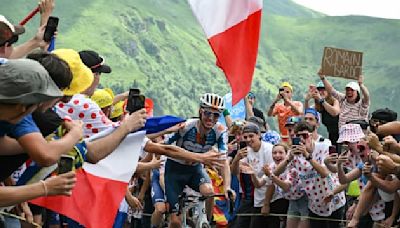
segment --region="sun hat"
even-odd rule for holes
[[[17,104],[22,104],[26,105],[35,104],[62,97],[63,95],[42,65],[34,60],[26,59],[7,60],[3,59],[0,62],[0,103]]]
[[[64,95],[68,96],[72,96],[84,92],[92,83],[94,78],[92,72],[82,61],[79,55],[75,50],[69,49],[57,49],[52,52],[62,59],[67,62],[69,66],[73,76],[70,86],[67,89],[63,90]]]
[[[358,124],[346,124],[342,126],[341,127],[339,131],[339,138],[337,142],[340,143],[347,142],[354,143],[359,142],[363,137],[364,139],[365,135],[362,130],[361,126]]]
[[[97,88],[91,97],[92,100],[98,104],[100,108],[104,108],[112,105],[113,103],[114,95],[112,92],[112,91],[105,89],[98,89]]]
[[[124,113],[124,101],[121,101],[117,102],[117,103],[113,105],[112,110],[110,117],[112,119],[119,117]]]

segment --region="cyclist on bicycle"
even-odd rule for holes
[[[204,153],[214,149],[215,145],[220,153],[227,153],[227,132],[226,127],[217,122],[225,107],[224,101],[222,97],[216,94],[206,93],[200,98],[199,119],[191,119],[187,120],[184,127],[169,137],[166,141],[167,145],[176,142],[177,146],[181,147],[189,151],[199,153]],[[178,198],[186,185],[205,196],[213,195],[214,191],[210,179],[203,166],[199,163],[191,164],[184,161],[171,158],[168,158],[165,167],[165,189],[167,201],[170,206],[170,227],[181,227],[181,221],[177,213],[179,209]],[[229,160],[224,157],[220,160],[223,164],[222,175],[224,182],[224,187],[226,198],[229,192],[234,195],[230,187],[230,175]],[[210,214],[212,211],[213,199],[211,199],[207,209]]]

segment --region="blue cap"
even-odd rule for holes
[[[304,114],[305,114],[309,113],[315,116],[318,122],[319,122],[320,119],[319,114],[317,110],[313,108],[306,108]]]

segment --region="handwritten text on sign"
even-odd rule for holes
[[[322,74],[325,75],[337,77],[341,77],[351,79],[358,79],[359,75],[361,75],[362,71],[362,60],[363,54],[362,52],[358,52],[328,47],[325,47],[322,62]]]

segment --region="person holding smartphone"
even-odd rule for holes
[[[265,185],[254,188],[254,184],[251,177],[251,172],[254,170],[256,176],[260,178],[263,176],[262,168],[265,164],[269,164],[273,163],[272,154],[272,150],[273,144],[265,142],[261,140],[261,133],[259,128],[256,124],[248,123],[243,128],[241,145],[238,153],[233,160],[231,166],[233,175],[239,175],[243,193],[238,213],[251,213],[255,211],[260,212],[262,207],[266,189]],[[261,220],[255,217],[238,217],[235,226],[238,227],[244,227],[250,225],[252,227],[262,224],[262,218]],[[251,169],[247,168],[251,165]]]
[[[345,151],[342,146],[341,153],[337,159],[336,165],[340,184],[349,184],[356,179],[358,188],[362,191],[371,187],[366,176],[364,176],[362,172],[365,166],[370,167],[370,160],[369,156],[370,152],[367,142],[363,140],[365,136],[359,124],[346,124],[341,127],[338,143],[340,145],[347,145]],[[372,227],[375,220],[376,221],[383,220],[385,216],[384,211],[384,203],[381,201],[375,202],[370,209],[367,215],[360,217],[357,215],[353,216],[359,200],[349,197],[350,205],[346,213],[347,219],[353,219],[352,224],[357,223],[361,227]]]
[[[309,100],[314,99],[314,107],[321,115],[321,121],[325,126],[328,130],[329,138],[333,144],[336,144],[339,134],[339,129],[338,124],[340,109],[339,103],[337,99],[327,92],[323,83],[324,82],[320,82],[315,86],[310,85],[308,92],[305,97],[305,109],[310,108]]]
[[[281,165],[284,167],[294,168],[298,171],[302,186],[308,198],[308,203],[309,215],[312,217],[324,218],[341,219],[345,204],[344,187],[340,185],[336,175],[329,172],[323,162],[329,152],[330,141],[320,136],[316,139],[314,137],[316,130],[317,118],[310,113],[307,113],[308,121],[302,121],[297,124],[295,128],[296,137],[300,137],[300,145],[292,145],[292,152],[293,158],[290,162],[286,162]],[[310,227],[339,227],[339,222],[310,220]],[[285,170],[279,165],[274,173],[276,175],[280,174]],[[315,125],[311,124],[312,121]],[[301,206],[307,206],[307,204]],[[290,212],[290,204],[289,209]]]
[[[293,116],[300,116],[303,112],[303,106],[302,102],[298,101],[292,101],[293,88],[291,84],[287,82],[283,82],[279,88],[279,92],[271,105],[268,110],[268,117],[277,116],[279,126],[279,130],[283,141],[288,142],[288,133],[285,127],[285,124],[288,117]],[[283,100],[283,103],[277,103],[282,100]]]

